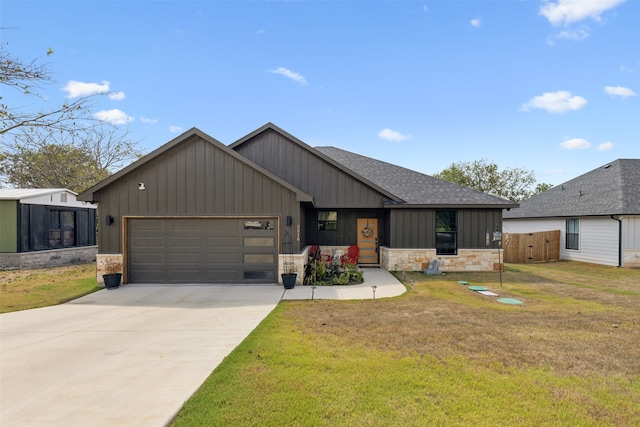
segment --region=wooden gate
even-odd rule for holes
[[[560,260],[560,230],[553,230],[533,233],[504,233],[502,245],[504,250],[504,263],[530,263]]]

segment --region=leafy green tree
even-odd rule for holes
[[[16,135],[10,144],[4,144],[0,150],[0,173],[5,183],[18,188],[68,188],[77,192],[83,191],[106,177],[129,161],[139,158],[142,154],[137,148],[138,143],[128,139],[128,133],[107,124],[102,124],[71,133],[51,132],[42,129]]]
[[[433,176],[440,179],[510,200],[515,202],[519,202],[552,187],[550,184],[539,183],[532,190],[532,186],[536,183],[535,172],[523,168],[507,168],[501,171],[496,163],[483,159],[470,162],[457,162],[452,164],[447,168]]]
[[[105,178],[109,175],[108,171],[100,167],[93,158],[81,149],[70,145],[52,144],[47,144],[35,149],[31,147],[17,146],[14,152],[5,154],[0,161],[2,171],[13,185],[20,188],[68,188],[77,192],[89,187],[99,180]]]
[[[552,186],[554,185],[547,183],[538,183],[535,188],[533,192],[532,196],[546,191],[554,187]]]

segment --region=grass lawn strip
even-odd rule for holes
[[[32,270],[16,270],[0,271],[0,313],[10,312],[60,304],[104,288],[97,286],[95,264],[84,264],[82,265]]]
[[[639,271],[569,263],[519,266],[505,270],[502,289],[494,273],[459,273],[436,277],[408,272],[406,280],[414,280],[413,292],[394,299],[358,301],[284,301],[215,371],[179,414],[174,425],[365,425],[526,425],[636,426],[640,417],[640,364]],[[507,306],[458,285],[458,279],[490,287],[504,296],[524,300],[523,306]]]

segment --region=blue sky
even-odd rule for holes
[[[15,57],[49,63],[55,82],[41,90],[45,100],[23,98],[3,87],[4,103],[35,109],[58,105],[66,99],[91,92],[105,92],[93,114],[128,128],[147,153],[194,126],[227,145],[270,121],[312,146],[330,145],[434,175],[454,162],[487,159],[504,167],[522,167],[535,171],[537,180],[557,185],[617,158],[640,158],[640,0],[465,1],[68,1],[1,1],[1,41]]]

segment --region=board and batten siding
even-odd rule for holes
[[[122,249],[121,217],[126,216],[274,216],[281,217],[291,215],[294,224],[298,223],[300,212],[296,194],[282,185],[231,155],[194,135],[192,140],[175,147],[136,169],[98,192],[95,198],[99,203],[100,233],[100,253],[120,253]],[[114,224],[106,226],[106,215],[114,217]],[[140,182],[144,182],[145,190],[137,189]]]
[[[378,244],[381,246],[389,244],[385,230],[381,227],[387,222],[388,214],[388,210],[382,209],[336,209],[338,218],[336,231],[319,231],[317,225],[317,219],[319,210],[314,209],[310,209],[306,212],[305,221],[309,226],[305,228],[305,242],[322,246],[347,246],[357,244],[359,231],[357,225],[357,218],[376,218],[378,221]]]
[[[377,208],[382,207],[383,195],[305,148],[279,133],[269,129],[246,141],[234,148],[240,154],[305,192],[314,195],[314,205],[319,208]]]
[[[617,266],[619,261],[618,240],[618,222],[608,217],[579,217],[579,250],[566,250],[566,218],[517,219],[505,219],[502,231],[510,233],[525,233],[554,230],[560,230],[560,259],[593,263],[613,266]]]
[[[501,229],[502,213],[500,209],[421,209],[398,208],[390,210],[390,248],[435,248],[435,220],[436,210],[456,210],[458,214],[457,232],[458,240],[457,245],[458,249],[486,249],[486,232],[492,233],[496,228]]]

